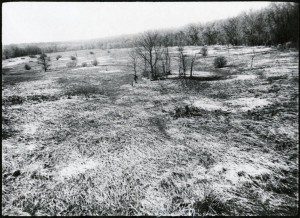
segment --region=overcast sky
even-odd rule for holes
[[[125,34],[136,33],[151,29],[156,29],[174,27],[179,27],[190,23],[211,21],[234,16],[239,14],[243,11],[256,10],[267,6],[270,2],[117,2],[47,2],[11,2],[2,4],[2,44],[19,43],[44,42],[89,39]]]

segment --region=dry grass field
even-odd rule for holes
[[[89,50],[48,54],[51,58],[51,71],[42,73],[35,57],[14,58],[2,61],[2,215],[9,215],[225,215],[298,215],[298,192],[299,90],[299,51],[281,51],[268,47],[240,47],[208,46],[208,57],[199,57],[195,67],[195,79],[179,79],[175,76],[177,69],[175,57],[172,61],[173,74],[166,80],[152,81],[139,76],[137,84],[133,84],[133,73],[126,67],[128,60],[127,49],[93,50],[99,63],[98,67],[90,65],[93,58]],[[219,55],[224,55],[229,62],[225,68],[217,69],[213,68],[213,59]],[[79,67],[69,68],[65,64],[77,54]],[[186,52],[200,51],[200,47],[185,47]],[[24,70],[25,62],[32,66],[31,70]],[[170,48],[171,53],[176,57],[176,48]],[[252,68],[251,61],[254,49],[255,55]],[[57,54],[63,55],[61,59],[55,60]],[[81,67],[81,62],[87,62],[87,67]]]

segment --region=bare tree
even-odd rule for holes
[[[49,63],[49,59],[45,53],[44,53],[40,55],[38,59],[38,64],[42,65],[42,67],[45,72],[49,69],[50,65]]]
[[[233,18],[231,18],[226,21],[223,25],[222,27],[226,37],[226,43],[229,44],[234,45],[238,45],[240,40],[239,35],[239,28],[238,24],[239,21],[237,17]]]
[[[251,57],[251,70],[253,65],[253,60],[255,56],[255,52],[253,48],[253,53]]]
[[[135,50],[130,50],[129,55],[129,62],[130,60],[129,64],[132,69],[134,73],[134,80],[136,84],[137,82],[138,77],[137,75],[138,59],[137,52],[136,54]]]
[[[196,60],[196,56],[197,54],[196,52],[192,58],[191,57],[190,66],[190,78],[192,78],[193,74],[192,76],[194,64]]]
[[[136,46],[135,50],[139,57],[143,60],[144,60],[145,66],[148,64],[150,68],[150,79],[153,80],[157,80],[159,76],[157,71],[158,69],[158,62],[160,58],[162,50],[161,47],[161,42],[159,34],[156,32],[147,32],[145,33],[139,37],[135,44]]]
[[[171,60],[168,48],[166,47],[162,49],[162,53],[160,57],[160,61],[163,74],[164,77],[166,77],[166,76],[171,74]]]
[[[206,26],[205,29],[204,28],[202,35],[203,33],[204,43],[208,45],[216,44],[218,40],[219,31],[217,29],[215,23],[213,23],[211,24]]]
[[[193,24],[190,24],[187,29],[187,37],[188,35],[189,43],[192,45],[199,45],[200,41],[199,32],[199,30],[197,26]]]
[[[166,48],[164,53],[166,64],[166,74],[169,75],[171,74],[171,59],[169,51],[167,47]]]
[[[178,55],[179,59],[179,64],[178,62],[179,68],[179,77],[184,77],[186,76],[187,64],[187,57],[184,53],[184,50],[182,46],[180,46],[182,45],[178,46],[179,56]]]

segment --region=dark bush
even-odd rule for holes
[[[150,72],[151,71],[146,71],[148,70],[144,71],[146,70],[142,71],[142,77],[149,78]]]
[[[71,61],[69,62],[65,65],[69,68],[76,67],[77,64],[76,61]]]
[[[8,96],[8,97],[3,99],[3,104],[6,105],[12,105],[21,104],[26,100],[23,97],[15,95],[11,95],[13,96]]]
[[[39,58],[43,58],[47,57],[47,54],[43,53],[39,56]]]
[[[277,47],[278,50],[280,51],[284,50],[284,46],[282,44],[278,44]]]
[[[37,58],[37,56],[35,55],[29,55],[30,58]]]
[[[215,58],[214,61],[214,67],[217,68],[224,68],[222,67],[226,66],[227,62],[226,58],[223,56],[219,56]]]
[[[208,54],[208,50],[206,46],[205,46],[201,48],[201,52],[204,57],[206,57]]]
[[[29,96],[28,95],[27,100],[32,101],[40,102],[45,101],[54,101],[59,100],[59,96],[45,95],[31,95],[33,96]]]
[[[25,64],[25,66],[24,66],[26,70],[30,70],[31,68],[29,64]]]
[[[87,67],[87,63],[85,62],[83,62],[82,65],[82,67]]]
[[[78,59],[74,56],[69,57],[72,59],[70,60],[76,60]]]
[[[94,52],[90,51],[90,54],[94,55]]]
[[[59,60],[62,56],[61,55],[57,55],[56,58],[56,60]]]
[[[95,58],[91,63],[93,64],[91,65],[97,66],[98,64],[98,62]]]
[[[95,85],[89,84],[79,84],[76,86],[68,87],[68,88],[65,93],[65,95],[69,96],[82,95],[88,97],[92,95],[99,94],[104,94],[104,91],[102,89]]]
[[[49,57],[44,53],[43,53],[39,56],[38,60],[38,64],[42,66],[42,68],[45,72],[49,69],[50,65],[49,63],[50,59],[50,57]]]
[[[289,49],[292,48],[292,42],[286,42],[285,45],[285,49]]]

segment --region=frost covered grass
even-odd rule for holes
[[[249,65],[253,48],[241,47],[224,50],[222,46],[208,47],[208,56],[200,60],[195,67],[198,71],[195,79],[186,80],[172,79],[151,82],[140,77],[137,84],[132,85],[133,78],[132,73],[121,68],[126,61],[126,48],[109,52],[94,50],[100,66],[70,69],[66,69],[64,57],[69,57],[68,53],[63,53],[61,59],[53,61],[53,70],[46,73],[37,72],[34,65],[31,72],[26,72],[21,65],[12,65],[13,69],[3,74],[2,120],[2,215],[176,215],[296,215],[298,211],[298,142],[299,138],[298,125],[298,52],[281,52],[263,47],[254,48],[258,53],[251,70]],[[213,71],[213,56],[224,55],[228,61],[228,67]],[[89,51],[78,51],[78,60],[88,62]],[[199,71],[213,72],[213,75],[203,74]],[[197,46],[186,49],[197,50]],[[211,80],[201,79],[212,76]]]

